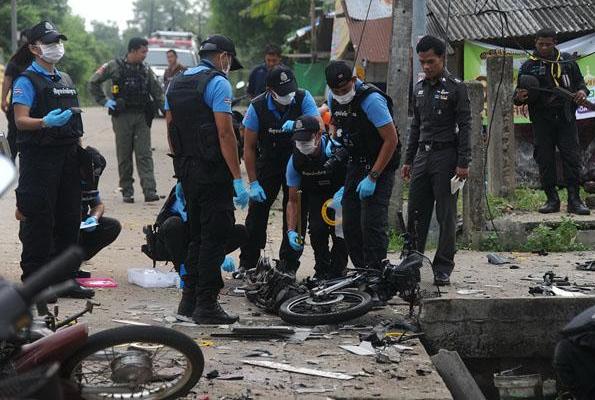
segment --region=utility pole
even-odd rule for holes
[[[413,3],[413,14],[412,39],[411,43],[412,49],[415,49],[419,38],[425,36],[427,32],[427,19],[426,0],[415,0]],[[417,82],[419,76],[422,71],[419,62],[413,59],[413,72],[412,76],[413,78],[413,82]]]
[[[149,36],[154,30],[154,21],[155,7],[154,0],[151,0],[150,3],[150,9],[149,20],[147,36]]]
[[[411,80],[411,44],[413,9],[413,0],[393,0],[393,17],[391,42],[387,81],[387,94],[395,101],[394,114],[395,123],[402,144],[401,159],[403,159],[406,148],[408,123],[409,91]],[[403,209],[403,182],[397,170],[389,208],[389,227],[396,227],[397,219],[397,212]]]
[[[11,0],[11,42],[12,54],[16,53],[18,45],[17,30],[17,15],[16,0]]]
[[[311,55],[312,63],[315,63],[317,60],[317,41],[316,18],[316,9],[315,0],[310,0],[310,9],[311,31]]]

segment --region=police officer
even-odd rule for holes
[[[94,257],[97,253],[115,241],[121,232],[121,223],[116,219],[104,216],[105,206],[101,199],[98,188],[99,180],[106,166],[106,159],[98,152],[100,151],[88,145],[84,150],[84,154],[85,162],[81,163],[82,175],[82,184],[81,219],[84,223],[80,233],[79,244],[82,248],[85,254],[84,260],[89,260]],[[84,278],[90,277],[90,273],[82,270],[78,270],[77,277]]]
[[[23,248],[21,257],[22,279],[26,280],[34,272],[48,262],[50,258],[77,242],[80,228],[80,212],[81,190],[78,150],[78,143],[84,131],[80,113],[73,113],[79,106],[78,93],[70,77],[65,73],[57,70],[55,66],[63,57],[65,38],[50,21],[44,21],[31,28],[28,41],[19,51],[29,51],[36,59],[15,81],[12,95],[17,131],[17,144],[20,151],[20,171],[19,182],[16,192],[17,208],[16,217],[21,221],[19,235]],[[85,289],[77,288],[67,295],[78,296]]]
[[[247,91],[248,96],[252,99],[266,91],[266,78],[269,71],[281,63],[282,51],[279,46],[272,44],[267,44],[264,50],[264,63],[258,65],[250,72]]]
[[[537,77],[541,89],[563,88],[573,93],[573,100],[566,99],[553,93],[545,93],[517,87],[514,97],[515,105],[527,104],[534,135],[534,157],[539,167],[542,187],[547,196],[547,203],[538,211],[542,213],[560,212],[560,200],[556,189],[557,175],[555,148],[559,149],[563,165],[564,180],[568,191],[567,212],[586,216],[590,211],[581,200],[579,194],[579,171],[581,166],[576,121],[576,108],[586,100],[589,93],[579,67],[570,54],[560,52],[556,47],[556,32],[551,29],[543,29],[536,33],[535,45],[536,49],[530,58],[520,67],[518,83],[522,81],[523,74]]]
[[[132,156],[134,151],[140,181],[144,194],[145,203],[159,200],[156,190],[156,184],[154,176],[154,167],[151,149],[151,139],[150,126],[156,111],[163,103],[163,91],[156,77],[150,67],[144,63],[148,50],[148,41],[143,38],[136,37],[129,40],[127,55],[122,59],[114,59],[100,67],[91,78],[89,82],[89,90],[98,104],[105,106],[112,117],[112,123],[115,134],[119,176],[123,199],[127,203],[134,203],[133,174]],[[110,98],[106,98],[102,84],[108,80],[112,81]]]
[[[323,134],[317,118],[309,116],[304,116],[297,119],[294,128],[294,135],[295,147],[287,165],[286,178],[289,189],[289,198],[287,206],[287,224],[289,243],[294,250],[299,252],[303,251],[303,237],[306,226],[305,221],[307,217],[311,244],[314,251],[315,261],[315,279],[332,279],[343,275],[348,259],[347,250],[344,239],[336,236],[334,226],[330,226],[323,220],[321,211],[324,205],[344,183],[345,175],[344,165],[325,165],[328,159],[325,153],[327,138]],[[297,232],[298,204],[297,206],[298,190],[301,190],[304,213],[302,213],[302,232]],[[332,247],[329,252],[329,237],[332,238]]]
[[[266,233],[270,209],[282,187],[283,193],[283,230],[284,234],[279,252],[280,268],[287,272],[295,272],[298,268],[299,253],[293,250],[288,243],[286,219],[286,207],[288,199],[288,188],[286,182],[285,170],[293,148],[292,143],[293,124],[298,117],[302,115],[320,118],[314,99],[307,90],[298,89],[297,83],[292,70],[281,65],[274,68],[268,73],[266,81],[267,91],[253,99],[244,117],[244,156],[247,173],[250,181],[250,205],[245,224],[249,235],[249,241],[241,248],[240,261],[240,270],[248,270],[254,268],[266,243]]]
[[[348,150],[348,155],[345,185],[341,192],[337,193],[337,199],[342,201],[343,228],[348,251],[352,262],[358,268],[380,268],[386,256],[388,245],[388,207],[394,181],[395,171],[399,163],[398,137],[392,116],[392,99],[373,85],[363,82],[353,75],[351,67],[345,61],[331,61],[325,71],[327,83],[331,91],[327,102],[331,113],[331,123],[335,128],[334,136],[338,142]]]
[[[219,291],[224,286],[219,267],[225,259],[225,245],[234,228],[234,190],[237,196],[235,202],[243,208],[248,204],[249,196],[241,178],[236,137],[233,129],[231,109],[232,91],[227,75],[229,71],[243,68],[236,57],[235,46],[229,38],[221,35],[212,35],[202,42],[199,52],[201,59],[200,65],[176,76],[170,84],[165,105],[169,139],[174,155],[174,168],[177,176],[181,179],[189,219],[190,242],[186,263],[188,272],[184,280],[185,285],[178,311],[179,315],[190,317],[198,324],[224,324],[236,322],[239,316],[226,313],[217,301]]]
[[[462,82],[449,74],[444,65],[445,45],[442,40],[431,36],[425,36],[418,43],[416,49],[425,77],[416,84],[414,90],[414,113],[402,175],[404,179],[410,180],[408,208],[408,230],[418,235],[418,251],[424,252],[430,222],[435,203],[437,219],[440,227],[439,243],[433,262],[434,280],[437,285],[450,285],[450,275],[454,267],[457,208],[457,193],[451,194],[451,180],[455,174],[460,179],[467,179],[470,157],[469,138],[471,126],[471,118],[469,100],[466,87]]]

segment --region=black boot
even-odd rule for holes
[[[196,301],[196,295],[195,291],[193,287],[186,284],[182,292],[182,297],[180,302],[178,306],[177,315],[176,317],[180,320],[184,321],[191,322],[193,313],[195,309]]]
[[[218,301],[218,290],[211,289],[202,291],[196,296],[196,306],[192,316],[192,318],[196,324],[211,324],[215,325],[226,324],[231,324],[239,320],[239,316],[227,313],[223,310]]]
[[[589,215],[590,211],[588,207],[584,204],[580,198],[579,191],[579,187],[570,186],[567,188],[568,194],[568,199],[567,212],[572,214],[583,215]]]
[[[551,213],[555,213],[560,211],[560,200],[556,189],[553,187],[551,188],[545,188],[544,190],[547,197],[547,201],[538,211],[541,213],[546,214]]]

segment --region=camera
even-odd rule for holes
[[[337,147],[333,153],[324,164],[324,168],[327,170],[332,170],[340,166],[345,164],[349,156],[349,151],[344,147]]]

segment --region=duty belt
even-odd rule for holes
[[[449,148],[453,148],[457,146],[457,143],[453,141],[449,142],[436,142],[424,141],[419,143],[420,145],[419,149],[426,152],[443,150]]]

